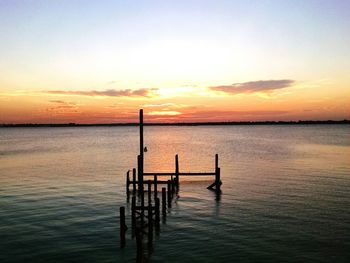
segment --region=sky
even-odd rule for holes
[[[120,123],[137,121],[138,109],[144,108],[146,122],[244,121],[336,120],[350,119],[350,0],[235,1],[194,1],[190,0],[164,1],[140,1],[0,0],[0,123]]]

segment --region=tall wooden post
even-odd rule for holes
[[[143,132],[143,109],[140,109],[139,114],[139,123],[140,147],[140,170],[139,172],[141,178],[142,176],[142,181],[143,181],[144,163],[144,149]]]
[[[178,154],[176,154],[175,157],[175,178],[176,182],[175,183],[177,188],[179,185],[179,165]]]

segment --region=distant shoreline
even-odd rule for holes
[[[303,125],[326,124],[326,125],[333,124],[350,124],[350,120],[345,120],[337,121],[333,120],[319,121],[315,121],[309,120],[311,121],[253,121],[231,122],[200,122],[178,123],[145,123],[144,126],[213,126],[236,125]],[[138,123],[118,123],[96,124],[79,124],[75,123],[53,124],[35,124],[30,123],[26,124],[0,124],[0,128],[30,127],[102,127],[125,126],[138,126]]]

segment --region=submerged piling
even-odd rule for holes
[[[130,175],[130,170],[127,171],[126,182],[126,191],[128,195],[129,193],[129,189],[130,181],[130,177],[129,173]]]
[[[135,229],[136,225],[136,198],[134,195],[132,198],[132,208],[131,206],[132,214],[132,228]]]
[[[163,217],[166,217],[166,189],[164,186],[162,189],[162,213]]]
[[[125,223],[125,207],[120,207],[120,246],[121,248],[125,247],[126,240],[125,239],[125,235],[127,228],[126,224]]]
[[[132,182],[133,188],[133,192],[137,191],[136,190],[136,170],[137,169],[133,168],[133,178],[132,176],[133,180]]]
[[[149,242],[152,242],[153,238],[153,228],[152,211],[152,207],[149,203],[148,208],[148,236]]]
[[[159,228],[160,218],[160,201],[158,197],[155,200],[155,224],[157,228]]]
[[[172,191],[171,187],[172,189],[171,185],[171,181],[169,179],[167,182],[167,193],[168,205],[169,209],[171,206],[171,193]]]

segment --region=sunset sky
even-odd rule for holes
[[[350,0],[232,1],[178,1],[140,1],[0,0],[0,123],[109,123],[137,121],[138,108],[144,108],[146,121],[161,122],[299,120],[332,120],[350,119]]]

